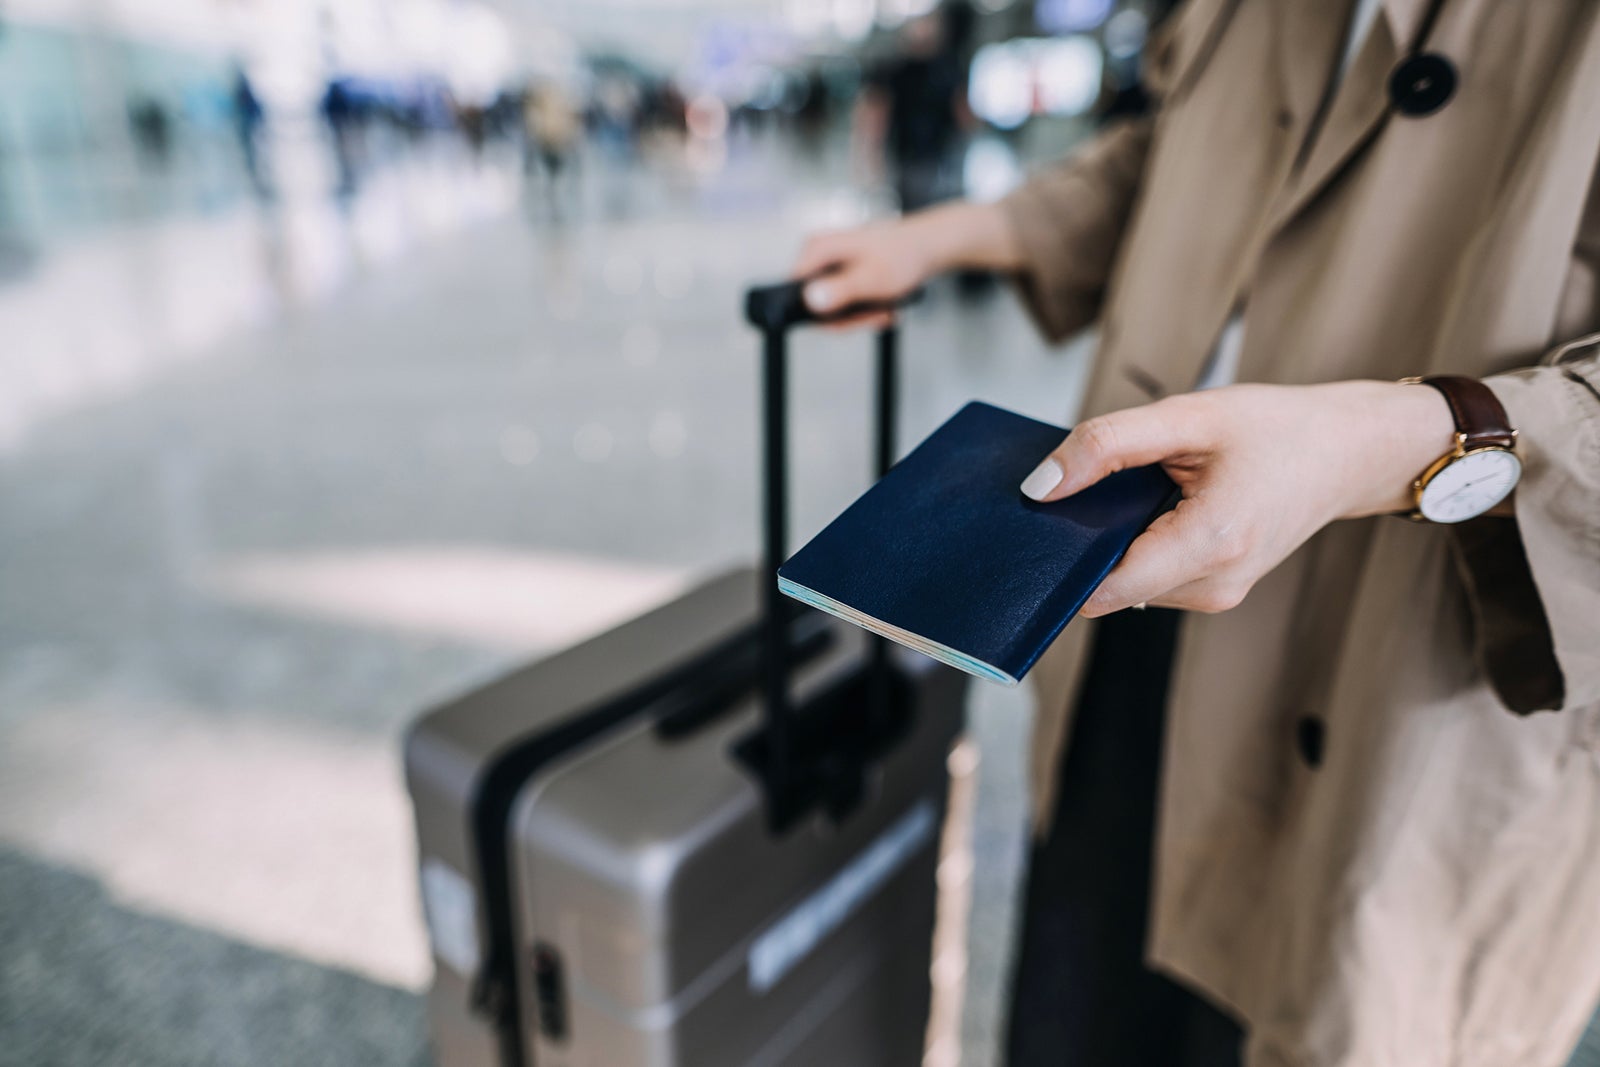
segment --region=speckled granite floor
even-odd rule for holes
[[[248,945],[214,932],[120,906],[94,879],[0,850],[0,881],[6,904],[0,911],[0,944],[6,948],[0,975],[0,1060],[7,1067],[82,1064],[160,1064],[172,1067],[254,1067],[261,1064],[417,1065],[428,1063],[420,1002],[414,994],[352,973]]]
[[[851,218],[861,207],[818,167],[770,146],[739,153],[721,176],[632,176],[632,209],[618,216],[592,210],[557,230],[474,186],[428,185],[425,197],[475,196],[450,226],[424,227],[416,190],[394,192],[391,210],[188,219],[36,249],[22,272],[0,282],[0,315],[24,314],[3,356],[10,388],[0,418],[0,1065],[422,1063],[421,989],[428,978],[396,739],[418,708],[650,604],[700,575],[750,557],[756,541],[754,340],[735,318],[741,286],[781,275],[806,229]],[[1082,351],[1046,356],[1009,297],[963,306],[943,289],[907,322],[903,435],[913,441],[974,395],[1059,420],[1081,390]],[[1018,859],[1026,710],[1018,694],[984,688],[973,709],[980,768],[963,1063],[980,1067],[993,1061]],[[866,484],[865,338],[806,335],[796,343],[797,538],[816,528]]]

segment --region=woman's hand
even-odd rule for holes
[[[862,302],[894,302],[937,273],[959,267],[1007,271],[1016,269],[1021,258],[1007,219],[995,205],[957,202],[897,219],[877,222],[853,229],[816,234],[806,242],[792,272],[795,277],[812,279],[803,292],[807,305],[815,314],[828,315]],[[836,327],[871,326],[881,328],[893,320],[891,312],[874,312],[831,322]]]
[[[1182,501],[1138,538],[1080,613],[1092,618],[1142,603],[1214,613],[1236,606],[1256,582],[1326,524],[1338,519],[1407,510],[1412,506],[1411,483],[1431,462],[1451,449],[1455,425],[1442,396],[1432,388],[1371,381],[1354,381],[1312,386],[1241,385],[1177,396],[1082,422],[1023,483],[1022,492],[1036,500],[1063,499],[1121,469],[1159,462],[1182,491]]]
[[[908,219],[896,219],[868,224],[854,229],[819,233],[807,240],[792,272],[798,278],[813,278],[804,288],[804,299],[812,312],[824,316],[858,303],[889,303],[911,292],[937,270],[930,243]],[[881,311],[830,322],[830,326],[882,328],[894,320],[892,312]]]

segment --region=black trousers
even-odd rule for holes
[[[1008,1067],[1238,1067],[1243,1033],[1230,1019],[1193,994],[1143,965],[1143,950],[1147,925],[1166,697],[1181,613],[1151,609],[1122,612],[1100,621],[1077,706],[1070,746],[1062,763],[1051,831],[1032,851],[1018,942],[1007,1047]]]

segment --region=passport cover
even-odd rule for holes
[[[977,676],[1015,686],[1120,559],[1134,538],[1179,498],[1176,487],[1158,465],[1122,471],[1065,500],[1039,504],[1022,495],[1018,486],[1068,431],[982,402],[968,403],[778,569],[781,592]]]

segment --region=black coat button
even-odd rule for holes
[[[1456,68],[1449,59],[1439,53],[1424,53],[1409,58],[1398,65],[1392,73],[1388,87],[1391,100],[1397,110],[1408,116],[1419,117],[1431,114],[1441,109],[1454,93],[1459,80]]]
[[[1295,739],[1298,753],[1305,765],[1311,768],[1320,767],[1323,761],[1326,741],[1326,728],[1323,719],[1311,716],[1303,716],[1296,721]]]

